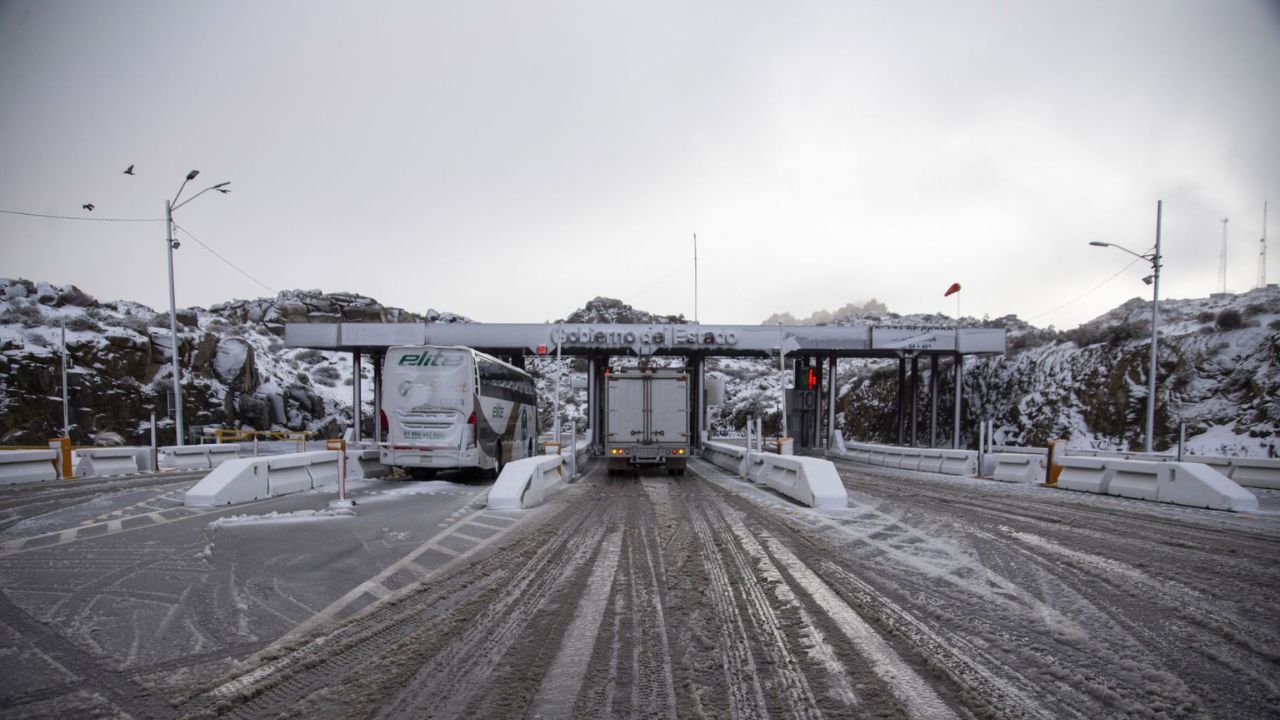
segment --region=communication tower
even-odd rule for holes
[[[1264,200],[1264,206],[1262,235],[1260,241],[1260,247],[1257,286],[1259,288],[1265,288],[1267,284],[1266,276],[1267,258],[1267,242],[1266,238],[1267,224],[1267,204]]]
[[[1221,221],[1223,227],[1220,254],[1220,258],[1217,288],[1217,294],[1221,295],[1226,293],[1227,256],[1227,241],[1228,235],[1227,230],[1227,226],[1229,219],[1224,217]]]

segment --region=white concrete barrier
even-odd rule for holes
[[[701,456],[719,468],[742,475],[746,472],[743,463],[747,455],[747,451],[745,447],[717,441],[708,441],[703,443]]]
[[[169,446],[159,448],[159,468],[164,469],[207,469],[216,467],[222,463],[237,458],[241,449],[239,443],[229,443],[225,444]]]
[[[930,448],[915,448],[863,443],[846,443],[844,452],[834,449],[827,450],[829,456],[870,465],[933,472],[952,475],[972,476],[977,474],[977,451]]]
[[[803,504],[817,508],[845,508],[848,504],[847,493],[833,464],[827,459],[804,456],[787,456],[762,453],[760,459],[764,467],[761,476],[766,486]]]
[[[1280,459],[1184,454],[1182,462],[1206,465],[1244,487],[1271,489],[1280,489]],[[1067,448],[1065,455],[1072,457],[1089,457],[1157,462],[1177,462],[1175,454]],[[996,451],[1045,454],[1045,449],[1033,448],[999,447]]]
[[[348,478],[375,478],[385,476],[390,472],[390,468],[380,462],[380,451],[376,448],[349,448],[347,452],[347,466]]]
[[[267,458],[238,458],[223,463],[199,481],[184,494],[184,505],[191,507],[208,507],[235,504],[269,497]]]
[[[744,446],[739,446],[728,443],[710,441],[704,443],[702,450],[702,457],[718,467],[738,475],[756,484],[765,484],[763,458],[774,453],[748,452]]]
[[[294,454],[273,456],[266,458],[268,489],[268,496],[277,496],[312,489],[312,479],[308,466],[315,460],[319,460],[315,453],[298,453]],[[324,453],[332,463],[334,453]]]
[[[503,468],[488,495],[488,508],[495,510],[517,510],[538,506],[562,487],[566,478],[565,455],[556,454],[530,457],[509,462]]]
[[[1162,477],[1157,490],[1157,499],[1162,502],[1168,502],[1182,505],[1240,512],[1259,511],[1257,496],[1243,488],[1237,483],[1203,464],[1183,462],[1169,463],[1170,471],[1166,477]]]
[[[993,445],[990,450],[994,454],[1015,453],[1037,455],[1047,457],[1047,447],[1029,447],[1011,446]]]
[[[985,456],[994,464],[992,479],[1004,482],[1039,484],[1044,482],[1046,457],[1034,454],[1020,453],[992,453]]]
[[[58,453],[54,450],[0,450],[0,485],[56,480],[58,476],[55,464]]]
[[[1062,459],[1063,470],[1057,482],[1058,488],[1197,507],[1244,512],[1258,510],[1257,497],[1209,466],[1200,463],[1144,461],[1099,457],[1068,457]]]
[[[72,451],[72,461],[76,477],[98,477],[114,475],[135,474],[140,471],[137,448],[127,447],[101,448],[86,448]]]
[[[1280,489],[1280,459],[1242,458],[1230,458],[1226,475],[1240,486],[1247,487],[1270,489]]]
[[[316,458],[307,467],[312,483],[313,489],[339,483],[341,479],[342,467],[342,457],[338,451],[314,451]],[[346,471],[348,480],[355,477],[352,472],[351,462],[348,458]]]
[[[1101,458],[1065,456],[1059,462],[1062,469],[1057,481],[1057,487],[1062,489],[1103,494],[1107,494],[1110,476],[1105,464],[1106,460]]]
[[[204,507],[226,505],[304,491],[333,484],[338,480],[338,453],[334,451],[312,451],[308,452],[223,460],[185,494],[184,504],[193,507]]]

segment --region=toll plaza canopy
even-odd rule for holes
[[[538,324],[427,323],[290,323],[285,326],[286,346],[351,352],[357,366],[363,354],[374,357],[374,416],[380,416],[381,359],[389,347],[426,345],[465,346],[508,360],[522,367],[525,356],[586,356],[588,364],[589,428],[603,427],[601,402],[609,358],[616,356],[684,356],[693,379],[692,396],[698,410],[690,415],[690,434],[696,447],[701,443],[706,428],[704,359],[715,356],[776,357],[781,353],[792,359],[797,389],[787,389],[786,418],[800,447],[815,447],[824,441],[836,442],[837,357],[896,358],[899,365],[897,419],[899,443],[916,444],[916,399],[921,376],[920,359],[929,359],[930,447],[936,443],[939,361],[951,357],[952,371],[958,378],[965,355],[1004,354],[1007,348],[1004,329],[873,325],[831,326],[761,325],[552,323]],[[354,435],[360,440],[361,373],[353,374]],[[960,382],[955,383],[953,447],[960,434]],[[600,436],[593,437],[593,451],[602,452]],[[381,427],[375,422],[374,439],[381,442]],[[911,365],[908,405],[907,363]],[[820,396],[825,374],[826,400]]]
[[[286,323],[286,346],[376,354],[389,347],[405,345],[461,345],[499,356],[555,354],[558,345],[563,355],[635,355],[776,356],[780,349],[787,355],[888,358],[922,354],[1003,354],[1006,350],[1005,330],[997,328],[952,328],[929,326],[852,325],[848,326],[551,323],[540,324],[422,323]]]

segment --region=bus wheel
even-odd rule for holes
[[[495,466],[491,471],[493,479],[496,479],[501,473],[503,467],[502,444],[500,439],[495,444],[494,457],[495,455]]]

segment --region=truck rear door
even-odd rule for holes
[[[610,375],[607,384],[607,434],[605,440],[607,444],[637,443],[642,441],[645,427],[644,378],[638,376]]]
[[[689,424],[688,417],[688,375],[683,375],[653,377],[650,395],[651,411],[649,430],[649,438],[651,442],[667,444],[687,444]]]

